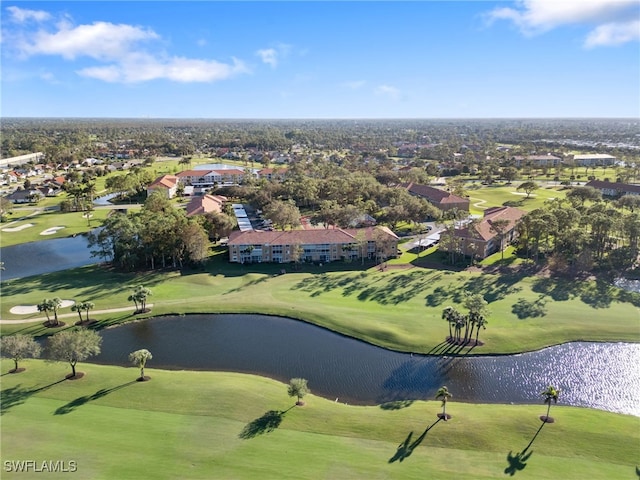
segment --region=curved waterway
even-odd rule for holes
[[[230,371],[258,374],[286,382],[293,377],[304,377],[315,394],[351,404],[377,404],[399,400],[432,399],[440,385],[447,385],[457,401],[480,403],[542,403],[540,392],[550,384],[562,389],[560,403],[640,416],[640,344],[575,342],[518,355],[467,357],[439,357],[393,352],[302,322],[286,318],[260,315],[232,314],[226,315],[197,315],[160,317],[127,324],[102,331],[103,340],[102,353],[91,361],[105,364],[128,365],[128,353],[146,347],[154,355],[147,368]]]

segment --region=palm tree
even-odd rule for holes
[[[54,315],[54,325],[58,325],[58,319],[57,312],[59,308],[60,308],[62,304],[62,300],[58,297],[54,297],[50,302],[50,309],[53,311]]]
[[[452,327],[453,322],[454,324],[453,315],[455,311],[454,307],[449,306],[443,310],[441,318],[447,321],[449,328],[449,339],[453,339]]]
[[[152,355],[150,351],[146,349],[140,349],[129,354],[129,360],[136,366],[140,367],[140,376],[139,380],[142,381],[147,380],[144,375],[144,368],[148,360],[152,359]]]
[[[486,325],[488,324],[488,320],[482,315],[480,314],[475,318],[476,330],[476,334],[475,343],[477,346],[478,342],[479,332],[480,328],[486,329]]]
[[[443,386],[438,389],[435,397],[437,401],[439,398],[442,402],[442,409],[443,407],[442,413],[438,414],[439,418],[446,421],[451,418],[452,415],[446,414],[446,405],[449,398],[452,398],[453,395],[449,392],[447,386]]]
[[[86,301],[81,304],[82,306],[82,310],[85,310],[86,312],[86,321],[89,322],[89,310],[93,309],[95,306],[94,302]]]
[[[136,286],[134,291],[134,295],[140,303],[140,309],[143,313],[146,308],[146,298],[152,295],[152,291],[149,289],[141,285]]]
[[[548,406],[546,415],[539,418],[546,423],[553,423],[554,419],[549,416],[550,409],[551,405],[551,402],[556,403],[559,397],[560,390],[551,385],[549,385],[541,394],[544,398],[544,402]]]
[[[51,299],[44,299],[41,303],[37,305],[37,310],[40,312],[44,312],[47,318],[47,323],[51,323],[50,322],[49,312],[51,308]]]
[[[82,317],[81,313],[83,309],[83,303],[77,303],[71,306],[71,310],[77,312],[79,316],[79,323],[82,323]]]

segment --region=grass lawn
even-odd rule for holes
[[[24,218],[22,211],[15,211],[12,217],[23,219],[9,225],[5,223],[0,224],[0,246],[2,247],[35,241],[39,241],[56,238],[62,238],[86,232],[93,228],[99,226],[106,217],[110,210],[104,209],[97,209],[92,212],[91,222],[91,226],[88,225],[87,219],[82,216],[85,212],[77,212],[61,213],[58,211],[47,211],[31,216]],[[61,229],[50,235],[40,235],[40,233],[48,229],[61,226],[66,228]],[[17,231],[6,231],[7,227],[10,229],[33,223],[33,226]]]
[[[23,460],[76,462],[77,470],[74,474],[46,474],[46,478],[117,479],[215,479],[240,478],[275,479],[364,478],[497,479],[516,464],[517,454],[526,450],[525,469],[518,472],[518,478],[605,479],[635,478],[635,467],[640,461],[640,418],[566,406],[552,406],[553,424],[542,424],[537,416],[547,413],[545,405],[480,405],[449,402],[447,410],[453,417],[447,422],[436,422],[441,403],[433,401],[363,407],[345,405],[308,394],[305,407],[295,407],[283,383],[255,376],[220,372],[174,372],[154,370],[151,361],[145,372],[152,380],[143,383],[135,382],[139,369],[82,364],[77,369],[86,374],[81,380],[62,380],[71,369],[65,364],[51,364],[36,360],[23,361],[26,372],[2,375],[2,448],[3,468],[7,461]],[[36,478],[34,474],[3,472],[2,478]],[[10,361],[2,361],[2,373],[13,367]]]
[[[567,190],[563,186],[546,188],[548,187],[543,186],[531,193],[531,197],[527,198],[524,192],[518,192],[517,187],[521,182],[515,182],[511,185],[483,186],[476,184],[477,188],[467,188],[467,192],[470,202],[470,213],[475,214],[481,214],[486,208],[505,205],[517,207],[528,212],[538,208],[542,208],[545,201],[554,198],[564,198]]]
[[[472,354],[511,353],[538,349],[545,346],[576,340],[611,341],[640,341],[640,294],[629,293],[602,282],[552,279],[514,273],[500,275],[419,268],[409,265],[390,268],[382,272],[376,268],[358,265],[332,264],[322,266],[305,266],[298,272],[287,266],[288,273],[280,275],[281,265],[266,264],[247,266],[229,264],[224,253],[220,253],[203,271],[125,274],[94,266],[3,282],[1,313],[3,319],[41,318],[43,314],[13,315],[9,311],[14,305],[34,305],[49,297],[95,302],[95,310],[132,306],[127,298],[133,285],[142,284],[152,289],[153,315],[176,313],[260,313],[282,315],[309,321],[371,343],[402,351],[428,352],[442,341],[449,331],[441,316],[442,310],[449,305],[461,306],[466,292],[481,292],[490,305],[489,325],[480,337],[487,344],[471,351]],[[39,335],[50,333],[39,320],[29,324],[2,325],[2,335],[18,331]],[[130,313],[94,315],[105,326],[133,319]],[[420,261],[427,261],[431,252],[421,254]],[[67,325],[72,325],[76,318],[72,316]],[[67,307],[59,313],[71,313]]]

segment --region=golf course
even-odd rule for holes
[[[451,420],[438,421],[441,404],[435,401],[398,402],[368,407],[346,405],[308,394],[303,407],[296,407],[284,384],[256,376],[222,372],[154,371],[151,360],[145,371],[152,380],[136,383],[138,369],[84,364],[78,366],[85,376],[75,381],[64,380],[69,366],[36,360],[23,361],[24,373],[2,375],[2,426],[3,478],[34,478],[44,474],[9,472],[6,468],[24,460],[37,459],[38,468],[43,461],[74,463],[75,473],[47,473],[47,478],[107,479],[244,478],[372,478],[495,479],[517,474],[518,478],[609,479],[634,478],[640,439],[639,418],[580,408],[557,406],[550,408],[554,423],[542,423],[538,417],[546,412],[546,405],[475,405],[455,402],[455,396],[446,404]],[[12,367],[8,362],[2,362],[2,373]]]

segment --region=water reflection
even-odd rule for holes
[[[45,240],[4,247],[0,250],[5,269],[1,274],[2,280],[20,278],[74,268],[96,263],[97,259],[91,256],[87,238],[83,234],[72,237]]]
[[[306,377],[314,393],[348,403],[375,404],[399,400],[432,399],[438,387],[446,383],[456,400],[483,403],[543,403],[539,393],[550,383],[562,390],[561,404],[590,407],[640,416],[640,344],[576,342],[521,355],[470,358],[421,356],[393,352],[333,333],[321,328],[286,318],[256,315],[194,315],[157,318],[129,324],[103,331],[103,353],[95,360],[100,363],[127,365],[127,356],[133,350],[148,348],[154,356],[149,368],[218,370],[255,373],[285,381],[293,377]]]

